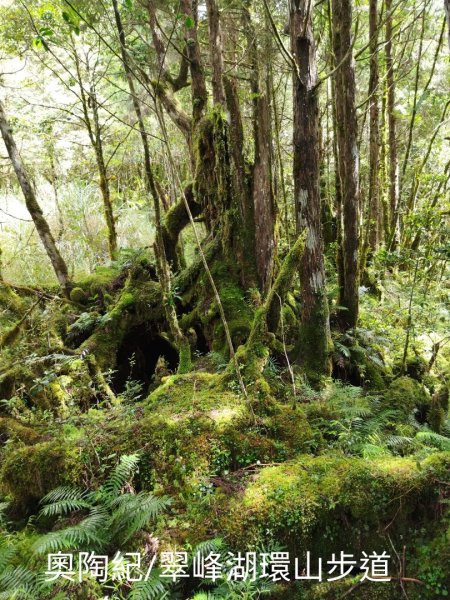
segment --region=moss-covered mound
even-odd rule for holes
[[[281,543],[298,553],[308,549],[320,556],[341,550],[344,542],[346,551],[355,552],[367,549],[379,549],[386,545],[386,532],[406,533],[422,521],[432,517],[438,504],[441,489],[439,481],[450,481],[450,453],[440,453],[428,458],[419,463],[411,458],[386,458],[371,460],[338,458],[330,456],[313,457],[304,455],[278,466],[263,468],[248,484],[244,491],[231,499],[218,499],[218,505],[222,510],[217,526],[225,529],[227,537],[239,548],[271,541]]]
[[[24,510],[29,510],[35,507],[38,501],[46,494],[58,485],[75,483],[79,481],[82,467],[77,447],[64,443],[61,439],[36,443],[32,445],[15,446],[10,444],[2,455],[2,464],[0,472],[0,488],[2,493],[10,495],[14,500],[17,508]]]

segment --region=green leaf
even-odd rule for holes
[[[54,31],[50,28],[48,27],[44,27],[39,30],[39,35],[42,36],[50,36],[54,35]]]
[[[185,20],[185,24],[186,28],[190,29],[194,27],[195,23],[192,17],[188,16]]]

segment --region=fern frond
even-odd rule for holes
[[[24,566],[21,565],[13,568],[8,568],[0,573],[0,590],[11,593],[10,594],[9,598],[24,598],[29,597],[33,598],[33,589],[35,586],[35,582],[36,574]]]
[[[164,598],[169,598],[168,583],[161,580],[159,576],[159,570],[154,570],[147,581],[141,581],[137,582],[132,586],[129,597],[130,600],[161,600]]]
[[[70,514],[70,513],[84,509],[88,509],[92,506],[90,503],[84,500],[75,500],[67,499],[49,504],[40,510],[39,515],[42,516],[51,517],[58,516],[62,516]]]
[[[110,524],[114,536],[120,536],[120,540],[124,542],[128,541],[135,533],[146,526],[150,521],[155,519],[166,507],[170,505],[170,499],[166,497],[157,497],[144,492],[137,494],[124,494],[116,498],[111,504],[111,508],[113,512]]]
[[[450,439],[444,436],[431,431],[419,431],[416,435],[416,439],[422,442],[424,442],[444,451],[450,451]]]
[[[214,538],[212,539],[201,542],[194,547],[194,554],[198,554],[203,557],[208,555],[210,553],[217,553],[221,551],[224,545],[223,539],[219,538]]]
[[[41,499],[40,504],[43,505],[67,500],[76,501],[84,499],[87,495],[87,492],[74,487],[68,486],[61,486],[56,488],[51,491]]]
[[[0,540],[0,573],[4,572],[9,564],[10,564],[11,560],[15,554],[14,546],[7,543],[3,543],[2,544]]]
[[[115,497],[129,480],[130,480],[136,471],[140,458],[138,454],[134,454],[132,455],[125,455],[121,457],[119,462],[116,466],[108,479],[101,488],[109,497]]]
[[[106,510],[100,507],[94,507],[86,518],[77,524],[57,531],[53,531],[40,537],[33,546],[33,551],[37,554],[42,554],[55,553],[61,550],[69,549],[72,550],[85,550],[93,548],[99,549],[104,547],[107,538],[106,529],[108,521],[108,516]]]

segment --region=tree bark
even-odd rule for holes
[[[94,87],[90,88],[90,96],[92,107],[94,126],[94,146],[100,181],[99,183],[103,201],[104,211],[108,232],[108,242],[110,259],[114,259],[117,251],[117,237],[114,214],[111,200],[110,189],[108,179],[107,169],[104,156],[101,126],[99,118],[97,98]]]
[[[389,249],[394,250],[399,242],[398,220],[399,200],[399,168],[397,146],[397,135],[396,128],[397,122],[395,112],[395,83],[392,44],[393,31],[392,12],[392,0],[386,0],[386,41],[385,46],[386,68],[387,102],[387,109],[389,160],[389,216]]]
[[[379,171],[379,158],[380,142],[379,119],[379,95],[378,90],[379,84],[378,47],[378,0],[370,0],[369,12],[370,62],[369,102],[370,124],[370,141],[369,160],[370,164],[369,187],[369,234],[368,245],[371,252],[376,251],[379,245],[381,228],[381,214]]]
[[[99,185],[103,203],[105,219],[108,231],[108,245],[110,258],[114,259],[117,249],[117,237],[114,217],[107,174],[107,170],[103,150],[102,133],[99,119],[98,104],[94,86],[91,84],[89,92],[84,87],[78,54],[74,45],[73,54],[80,93],[81,105],[85,124],[90,142],[95,154],[96,161],[99,174]],[[89,112],[89,106],[92,110],[93,124]]]
[[[333,45],[336,64],[338,68],[335,74],[337,132],[339,155],[339,169],[343,207],[342,212],[343,229],[342,234],[342,251],[344,271],[344,281],[340,293],[339,304],[346,309],[340,312],[340,322],[343,329],[355,327],[358,318],[359,304],[358,290],[359,286],[359,227],[358,223],[359,213],[359,162],[357,140],[357,124],[355,100],[355,77],[352,47],[352,9],[351,0],[332,0]]]
[[[319,131],[319,115],[316,55],[312,21],[312,3],[307,0],[293,0],[291,4],[290,17],[291,49],[295,64],[293,79],[294,97],[293,101],[294,117],[293,143],[294,147],[294,188],[297,229],[299,234],[306,229],[307,234],[304,252],[300,262],[300,276],[302,311],[299,344],[299,358],[307,374],[312,377],[330,374],[330,338],[328,305],[326,296],[321,218],[320,178],[319,154],[320,150]]]
[[[199,122],[204,114],[207,104],[208,96],[204,74],[203,63],[197,33],[197,24],[198,20],[197,9],[197,0],[181,0],[181,7],[185,15],[192,25],[186,27],[186,47],[189,60],[191,77],[193,114],[194,125]]]
[[[225,105],[225,95],[222,77],[223,77],[222,35],[221,35],[219,11],[217,5],[216,0],[206,0],[208,18],[209,30],[210,50],[212,70],[212,79],[213,99],[215,104]]]
[[[249,10],[245,8],[243,12],[248,44],[251,67],[250,83],[253,101],[253,122],[254,158],[252,184],[255,242],[255,249],[256,265],[260,289],[266,294],[270,287],[272,279],[275,245],[275,223],[276,215],[272,184],[272,157],[270,141],[271,137],[271,118],[268,94],[263,89],[261,81],[257,41]]]
[[[24,196],[27,208],[32,218],[47,254],[52,264],[55,273],[64,294],[69,297],[71,286],[71,282],[68,273],[67,266],[58,249],[50,229],[36,198],[35,193],[30,181],[17,147],[2,104],[0,101],[0,130],[10,159]]]
[[[450,0],[444,0],[444,6],[448,28],[448,44],[450,50]]]

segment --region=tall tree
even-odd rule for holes
[[[52,265],[63,292],[67,297],[70,294],[71,284],[66,264],[57,247],[54,239],[35,194],[34,189],[31,183],[24,164],[20,155],[4,110],[3,104],[0,101],[0,130],[10,159],[24,196],[26,205]]]
[[[293,68],[293,86],[294,94],[293,103],[294,121],[293,132],[294,162],[293,169],[295,204],[298,233],[307,230],[307,239],[300,266],[300,280],[302,305],[301,326],[299,339],[300,359],[309,374],[329,374],[330,364],[330,340],[329,313],[326,293],[321,218],[320,177],[319,157],[320,153],[320,137],[316,53],[312,19],[313,3],[307,0],[293,0],[290,5],[290,24],[291,46],[294,63]]]
[[[370,129],[370,133],[369,168],[370,172],[369,179],[369,219],[368,246],[372,252],[377,249],[380,241],[381,227],[381,213],[379,167],[380,134],[379,127],[379,77],[378,54],[378,0],[370,0],[369,8],[370,66],[369,97]]]
[[[157,269],[162,292],[165,311],[170,330],[179,351],[179,358],[178,373],[187,373],[191,368],[191,352],[189,342],[180,327],[172,296],[170,268],[167,259],[164,244],[161,219],[160,199],[153,172],[143,116],[139,100],[136,94],[133,75],[126,46],[126,40],[117,0],[113,0],[113,7],[120,46],[122,62],[130,92],[133,100],[133,105],[138,122],[144,154],[144,167],[147,191],[153,199],[156,231],[154,248],[155,252]]]
[[[256,266],[260,288],[267,294],[272,280],[273,265],[275,249],[275,206],[272,185],[272,156],[270,143],[271,123],[270,103],[266,87],[262,80],[261,67],[259,56],[256,31],[251,20],[250,11],[244,8],[244,16],[251,67],[250,82],[253,101],[253,125],[254,157],[252,187],[252,194],[254,221]]]
[[[355,94],[355,79],[352,32],[352,0],[332,0],[333,46],[336,64],[335,81],[336,108],[340,185],[342,197],[342,253],[343,275],[339,303],[344,309],[340,313],[340,320],[342,328],[350,328],[356,326],[359,309],[359,203],[360,199],[359,182],[359,161],[357,139],[357,124]]]
[[[389,158],[388,162],[389,184],[389,245],[390,249],[395,248],[399,242],[398,227],[399,180],[399,169],[397,145],[397,121],[395,113],[395,81],[392,38],[393,36],[392,0],[386,0],[385,48],[387,97],[386,102],[388,133],[388,154]]]
[[[449,50],[450,48],[450,0],[444,0],[444,6],[448,28],[448,40]]]

